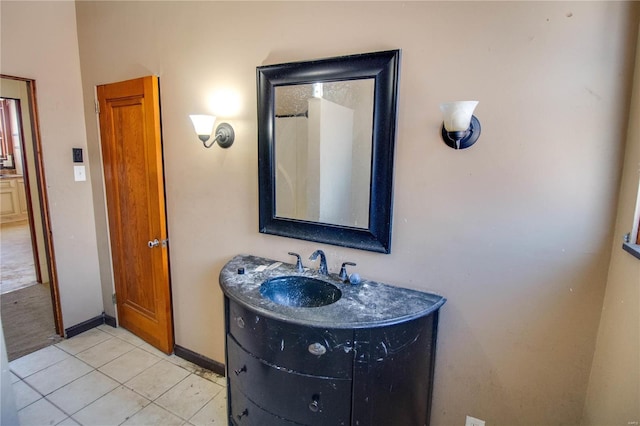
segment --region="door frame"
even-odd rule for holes
[[[32,79],[0,74],[0,78],[25,82],[28,96],[28,111],[31,118],[32,143],[34,153],[33,157],[29,156],[24,148],[26,143],[21,125],[21,137],[24,184],[27,203],[29,226],[36,267],[37,280],[41,281],[41,272],[39,268],[39,255],[36,242],[35,227],[41,226],[45,244],[45,252],[47,268],[49,273],[49,285],[52,303],[55,330],[58,335],[64,337],[64,329],[60,299],[57,271],[51,226],[46,180],[44,170],[44,165],[38,116],[36,82]],[[34,219],[32,198],[38,196],[41,211],[42,223],[37,223]],[[30,184],[32,177],[35,181],[38,189],[37,194],[32,194]],[[36,172],[36,177],[29,176],[27,164],[33,165]],[[26,106],[20,105],[21,110]]]

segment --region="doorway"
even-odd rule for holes
[[[35,247],[31,240],[31,229],[29,225],[24,179],[22,127],[22,121],[19,114],[21,107],[21,100],[0,97],[0,251],[0,294],[11,292],[42,282],[39,266],[35,261],[37,257],[34,251]],[[45,282],[49,281],[47,276]]]
[[[35,98],[35,81],[12,76],[0,75],[0,278],[0,316],[4,332],[9,361],[59,341],[63,333],[63,329],[57,284],[42,161]]]

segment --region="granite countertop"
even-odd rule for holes
[[[397,287],[364,279],[358,284],[354,285],[342,283],[336,273],[328,276],[319,275],[316,270],[306,269],[301,273],[297,272],[294,265],[249,255],[237,255],[225,265],[220,274],[220,284],[223,291],[229,298],[267,317],[307,326],[339,328],[364,328],[394,324],[421,317],[436,311],[446,302],[445,298],[436,294]],[[260,286],[265,280],[276,277],[293,275],[312,277],[332,283],[341,290],[342,296],[337,302],[325,306],[308,308],[284,306],[271,301],[260,294]],[[274,265],[273,268],[258,272],[257,267]],[[238,274],[239,268],[244,268],[245,274]]]

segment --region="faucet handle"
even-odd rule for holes
[[[299,254],[292,252],[288,252],[289,255],[297,257],[296,268],[298,273],[299,272],[303,272],[304,270],[304,268],[302,262],[301,257]]]
[[[349,281],[349,277],[347,273],[346,268],[347,265],[352,266],[356,266],[356,263],[350,262],[343,262],[341,268],[339,275],[339,277],[343,282],[347,282]]]

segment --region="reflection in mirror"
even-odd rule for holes
[[[400,50],[393,50],[309,61],[257,67],[258,104],[259,231],[265,233],[385,253],[390,253],[394,154]]]
[[[19,144],[19,119],[18,115],[19,105],[19,100],[15,99],[10,99],[0,98],[0,169],[4,170],[6,169],[15,170],[16,166],[14,162],[20,158],[15,158],[14,151],[14,144]]]
[[[348,81],[281,86],[275,88],[275,102],[276,216],[286,218],[363,228],[369,228],[369,192],[370,188],[374,79],[361,79]]]

